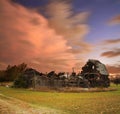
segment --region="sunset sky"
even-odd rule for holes
[[[0,69],[5,69],[8,64],[12,65],[17,64],[24,62],[28,64],[28,66],[32,67],[42,72],[48,72],[52,70],[59,71],[71,72],[73,66],[76,71],[81,70],[81,68],[85,63],[89,59],[99,59],[102,63],[106,64],[108,69],[110,73],[120,73],[120,0],[0,0]]]

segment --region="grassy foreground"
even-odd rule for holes
[[[111,85],[118,89],[118,91],[100,92],[91,92],[73,93],[67,93],[49,92],[41,92],[33,91],[22,89],[16,89],[12,88],[0,87],[0,94],[2,94],[6,96],[11,97],[24,101],[28,103],[33,104],[39,107],[40,106],[46,107],[63,111],[67,113],[68,114],[120,114],[120,85],[118,86]]]

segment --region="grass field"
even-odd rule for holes
[[[74,93],[50,92],[43,92],[33,91],[22,89],[16,89],[12,88],[0,87],[0,94],[4,95],[5,96],[15,98],[33,105],[37,107],[46,107],[50,109],[53,109],[63,111],[60,113],[64,112],[67,114],[120,114],[120,85],[118,86],[112,85],[112,87],[114,87],[118,89],[117,91],[99,92],[90,92]],[[3,99],[1,96],[0,99]],[[43,113],[46,114],[48,113]]]

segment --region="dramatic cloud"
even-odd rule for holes
[[[106,58],[113,57],[120,56],[120,48],[116,49],[115,49],[111,51],[107,51],[102,53],[101,56],[108,57]]]
[[[71,4],[69,4],[69,2],[64,1],[60,0],[62,1],[54,1],[50,3],[47,7],[47,11],[46,11],[49,18],[49,24],[51,28],[55,29],[56,33],[61,35],[64,36],[70,46],[72,47],[69,52],[78,53],[87,53],[91,51],[92,47],[92,46],[84,41],[84,39],[85,35],[89,32],[89,28],[87,24],[86,23],[88,19],[89,13],[90,12],[83,12],[75,14],[73,11]],[[77,49],[76,47],[77,45]]]
[[[108,68],[109,73],[113,73],[114,74],[115,73],[117,73],[115,74],[120,73],[120,64],[119,66],[117,65],[115,66],[107,66],[107,70]]]
[[[62,60],[71,59],[75,59],[73,54],[72,53],[68,53],[68,50],[72,48],[67,44],[67,40],[64,39],[64,36],[56,34],[56,30],[53,29],[48,26],[48,20],[41,15],[36,12],[29,9],[24,8],[24,7],[14,3],[10,2],[10,0],[0,0],[0,62],[3,64],[17,64],[23,62],[27,62],[27,64],[31,65],[42,71],[47,71],[55,69],[60,70],[67,70],[73,66],[74,64],[70,62],[66,61],[62,61]]]
[[[114,17],[109,21],[110,26],[111,25],[120,24],[120,15],[118,15]]]
[[[120,43],[120,38],[116,39],[106,40],[105,39],[104,44],[115,44]]]

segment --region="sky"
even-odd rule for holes
[[[75,71],[80,71],[82,67],[88,59],[98,59],[107,66],[109,73],[116,74],[120,73],[120,0],[0,0],[0,69],[5,69],[9,65],[19,64],[25,62],[28,66],[36,69],[42,72],[48,72],[54,70],[57,72],[63,71],[66,72],[71,72],[73,67],[75,68]]]

